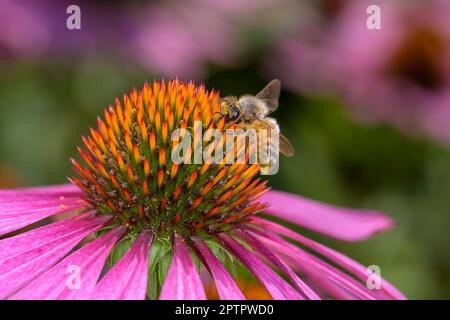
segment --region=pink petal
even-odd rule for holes
[[[350,290],[343,286],[334,280],[323,275],[321,271],[310,265],[306,264],[302,264],[301,268],[298,268],[298,263],[294,259],[289,257],[285,257],[285,261],[294,268],[297,266],[296,271],[300,272],[306,276],[308,280],[310,286],[314,287],[317,292],[320,292],[321,296],[325,299],[350,300],[355,300],[362,299],[360,295],[355,294]]]
[[[378,232],[391,228],[393,225],[393,221],[385,215],[379,212],[351,209],[334,206],[287,193],[278,191],[270,191],[259,198],[258,201],[270,203],[270,207],[264,210],[265,212],[272,215],[303,227],[338,239],[349,241],[356,241],[363,240]]]
[[[106,216],[98,217],[90,217],[91,213],[85,213],[9,238],[0,241],[0,299],[5,298],[19,289],[44,272],[50,267],[64,256],[77,244],[85,237],[91,233],[101,228],[110,218]]]
[[[294,283],[300,292],[310,300],[322,300],[308,285],[303,282],[289,266],[257,239],[246,232],[241,231],[237,235],[246,242],[265,258],[278,268]]]
[[[27,188],[13,189],[6,189],[0,190],[0,203],[17,200],[21,200],[38,199],[44,197],[53,197],[59,195],[77,197],[81,197],[83,194],[82,190],[75,185],[71,184],[64,184],[60,185],[54,185],[48,186]]]
[[[332,249],[314,241],[276,223],[263,219],[255,217],[252,221],[258,225],[263,226],[267,229],[297,241],[314,250],[356,276],[363,281],[367,281],[367,268],[354,260]],[[395,299],[399,299],[401,300],[406,299],[404,295],[388,282],[382,278],[380,291],[384,292],[386,296]]]
[[[90,298],[100,300],[142,300],[146,298],[148,269],[149,252],[153,237],[153,234],[148,230],[143,230],[131,247],[116,265],[104,276],[93,290]]]
[[[297,300],[302,299],[302,296],[295,290],[275,272],[266,265],[256,258],[256,256],[231,237],[225,234],[218,235],[223,242],[226,248],[236,256],[255,276],[265,287],[274,300]]]
[[[218,293],[221,299],[226,300],[245,300],[245,297],[242,293],[234,280],[230,275],[225,268],[201,239],[195,237],[193,244],[199,256],[206,267],[209,271],[214,280]]]
[[[172,261],[166,276],[166,278],[161,291],[160,298],[162,300],[205,300],[206,296],[204,290],[201,280],[184,240],[181,236],[177,235],[176,234],[173,245],[174,249]]]
[[[0,236],[16,230],[55,214],[83,209],[87,204],[81,199],[82,193],[79,189],[70,185],[64,185],[62,186],[57,186],[38,188],[0,191]]]
[[[375,299],[379,298],[379,294],[374,290],[370,290],[361,283],[344,273],[300,248],[295,246],[279,237],[270,236],[270,234],[266,232],[260,232],[255,236],[272,250],[282,256],[285,261],[289,261],[291,265],[296,266],[298,270],[304,272],[307,276],[320,277],[327,286],[327,282],[334,287],[338,286],[342,292],[348,292],[347,297],[351,298],[375,300]]]
[[[95,285],[104,266],[105,261],[114,245],[124,233],[123,227],[118,227],[99,237],[73,253],[53,267],[42,274],[24,288],[14,295],[9,299],[46,299],[50,300],[61,299],[85,298]],[[74,272],[79,272],[79,287],[70,287],[71,284],[75,286],[74,282],[69,282]]]

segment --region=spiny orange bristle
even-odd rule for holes
[[[142,188],[143,194],[145,196],[147,196],[149,193],[148,184],[147,180],[144,180]]]
[[[162,166],[165,164],[165,148],[161,148],[159,154],[159,165]]]
[[[130,164],[129,166],[128,164],[127,168],[127,172],[128,178],[131,184],[132,183],[134,182],[134,177],[133,170]]]
[[[132,148],[133,148],[129,132],[127,131],[124,132],[124,137],[127,149],[130,154],[132,152]]]
[[[168,132],[168,122],[166,121],[164,121],[162,125],[162,137],[163,143],[166,143],[167,142]]]
[[[143,140],[143,142],[147,142],[148,136],[147,126],[143,118],[142,120],[141,118],[140,123],[141,136]]]
[[[155,116],[155,127],[157,132],[160,132],[161,128],[161,117],[160,112],[161,111],[157,110]]]
[[[181,192],[181,188],[180,186],[176,186],[176,187],[173,193],[173,199],[176,200],[178,199]]]
[[[154,131],[151,131],[149,136],[150,142],[150,149],[152,153],[155,151],[156,145],[156,139]]]
[[[123,173],[125,172],[125,165],[124,161],[122,157],[118,152],[116,155],[116,158],[118,166]]]
[[[209,192],[214,185],[214,182],[212,181],[210,181],[203,189],[201,192],[201,195],[204,196]]]
[[[177,213],[175,216],[174,220],[174,224],[178,224],[181,220],[182,217],[181,214]]]
[[[220,207],[215,207],[206,214],[206,218],[208,218],[214,216],[220,209]]]
[[[200,198],[197,198],[191,206],[191,209],[195,209],[196,208],[202,203],[203,197],[198,197]]]
[[[190,177],[188,181],[187,186],[189,188],[193,185],[197,177],[198,173],[197,171],[194,171]]]
[[[164,170],[161,169],[158,174],[158,188],[161,188],[164,182]]]
[[[170,174],[172,179],[174,179],[177,173],[178,169],[178,164],[173,164],[171,169],[171,173]]]
[[[215,184],[222,179],[225,175],[227,171],[227,168],[223,168],[216,176],[213,181],[214,185]]]
[[[145,177],[149,176],[150,172],[150,166],[149,162],[147,158],[146,157],[143,161],[144,167],[144,173]]]
[[[133,153],[135,162],[138,164],[141,162],[141,158],[138,147],[135,143],[133,146]]]

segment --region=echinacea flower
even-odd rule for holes
[[[0,299],[143,299],[152,297],[162,299],[206,299],[200,271],[208,270],[221,299],[245,299],[226,265],[241,263],[262,284],[273,299],[317,299],[331,297],[347,299],[403,299],[403,295],[382,278],[378,289],[368,289],[366,268],[346,256],[259,215],[262,212],[335,238],[350,241],[362,240],[377,232],[391,227],[392,221],[381,213],[339,208],[278,191],[270,191],[258,176],[259,164],[173,164],[169,152],[175,142],[170,138],[176,127],[192,130],[193,121],[202,120],[204,128],[222,129],[226,124],[224,118],[213,117],[220,110],[218,93],[193,84],[174,81],[144,84],[142,91],[134,90],[105,111],[104,119],[97,118],[98,128],[90,130],[90,137],[83,137],[84,147],[78,149],[84,164],[73,159],[76,176],[69,179],[73,184],[0,191],[0,276]],[[45,218],[71,213],[67,218],[45,225]]]

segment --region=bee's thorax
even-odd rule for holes
[[[238,107],[241,111],[245,118],[252,120],[256,118],[261,119],[265,118],[268,113],[269,109],[264,101],[251,95],[244,95],[239,99],[237,103]]]

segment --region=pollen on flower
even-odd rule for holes
[[[151,228],[161,236],[171,235],[174,230],[185,236],[192,234],[205,235],[227,231],[234,225],[247,221],[249,216],[256,213],[266,206],[261,203],[254,203],[255,199],[268,190],[265,183],[255,178],[259,171],[259,164],[229,164],[225,161],[221,164],[211,164],[207,163],[195,164],[190,162],[172,163],[171,152],[182,136],[172,139],[172,133],[178,128],[187,129],[194,137],[194,121],[201,121],[203,130],[212,129],[224,130],[225,126],[224,118],[213,116],[220,112],[219,94],[215,91],[207,91],[205,87],[174,80],[166,83],[156,81],[152,84],[146,83],[140,91],[134,89],[120,101],[116,98],[114,107],[110,105],[104,112],[104,119],[97,118],[97,129],[91,128],[89,137],[82,137],[84,148],[77,148],[84,164],[72,159],[76,176],[69,179],[84,190],[86,201],[102,214],[113,215],[115,223],[125,225],[130,233],[137,233],[144,228]],[[189,159],[197,146],[188,147],[185,159]],[[225,160],[234,154],[225,154]]]

